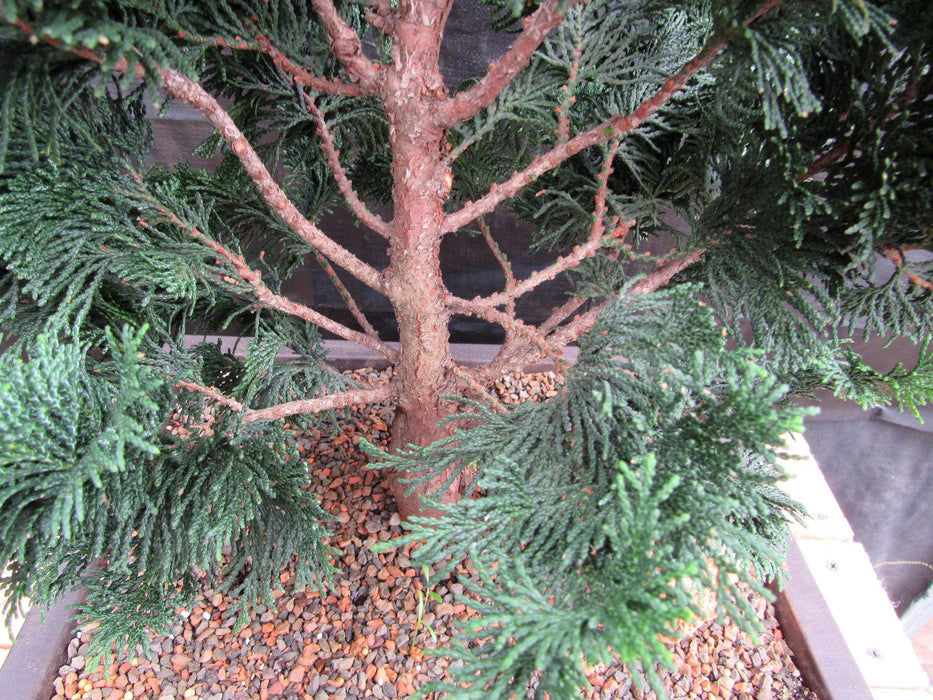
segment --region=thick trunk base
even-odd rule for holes
[[[469,486],[466,474],[460,474],[443,492],[439,491],[449,477],[449,472],[428,480],[413,484],[403,481],[409,477],[392,469],[386,473],[386,484],[389,492],[396,501],[399,514],[404,521],[413,516],[439,517],[441,513],[438,509],[424,506],[422,496],[443,503],[454,503],[464,496]],[[437,423],[443,416],[442,412],[435,416],[436,420],[409,420],[404,411],[398,411],[392,429],[392,438],[390,450],[394,452],[411,444],[424,446],[440,438],[449,436],[453,429],[449,425],[438,427]]]
[[[414,490],[408,493],[412,488],[412,484],[402,482],[406,477],[393,471],[387,475],[387,485],[390,493],[396,501],[399,514],[403,520],[409,520],[412,516],[427,517],[440,517],[442,513],[435,507],[424,507],[422,497],[428,497],[433,500],[438,500],[439,496],[442,503],[453,503],[458,501],[463,497],[467,487],[466,481],[461,474],[442,494],[438,495],[438,490],[447,479],[446,475],[414,485]]]

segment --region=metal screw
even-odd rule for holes
[[[875,648],[871,648],[867,650],[867,654],[872,658],[879,659],[883,658],[883,655],[881,651]]]
[[[830,560],[826,562],[826,566],[830,571],[834,571],[834,572],[839,570],[839,564],[832,560]]]

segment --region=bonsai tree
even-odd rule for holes
[[[781,436],[803,426],[792,396],[824,388],[856,401],[916,406],[933,392],[931,228],[931,134],[930,11],[926,0],[879,2],[856,0],[486,0],[490,31],[505,32],[507,49],[463,85],[449,84],[438,62],[451,1],[152,0],[6,1],[0,5],[0,247],[4,341],[0,390],[0,558],[11,566],[2,584],[12,598],[52,599],[70,586],[89,586],[87,613],[100,623],[97,639],[135,645],[147,626],[159,629],[192,594],[199,572],[227,573],[230,590],[246,603],[269,595],[278,571],[291,564],[299,588],[327,578],[326,515],[304,487],[310,477],[295,452],[294,431],[352,405],[391,401],[396,410],[389,453],[370,448],[418,547],[415,563],[445,569],[470,556],[483,578],[480,622],[449,653],[467,661],[449,692],[465,697],[572,697],[583,682],[581,660],[663,661],[661,634],[696,610],[695,590],[712,589],[723,612],[751,617],[733,575],[756,586],[779,573],[785,522],[797,509],[778,489]],[[213,167],[152,165],[153,122],[172,101],[194,107],[215,130],[197,154],[215,156]],[[471,237],[499,273],[499,289],[458,297],[446,285],[440,246],[451,236]],[[558,394],[544,402],[505,407],[486,389],[494,380],[540,361],[555,362],[564,379]],[[322,334],[358,343],[395,367],[391,382],[359,387],[328,367]],[[464,315],[495,325],[505,337],[492,361],[461,367],[450,354],[450,319]],[[348,307],[342,321],[286,293],[284,285],[306,260],[319,264]],[[865,365],[849,341],[854,336],[908,337],[920,346],[918,363],[883,374]],[[329,229],[326,212],[343,205],[359,227],[383,241],[387,265],[353,253],[354,232]],[[515,226],[527,221],[527,245],[552,259],[529,275],[517,274],[504,250]],[[186,338],[231,327],[249,338],[243,360]],[[398,334],[378,333],[358,301],[364,292],[388,299]],[[560,280],[567,298],[534,323],[520,311],[539,290]],[[579,348],[575,365],[564,361],[568,345]]]

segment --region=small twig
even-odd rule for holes
[[[487,307],[491,308],[506,304],[527,294],[542,284],[577,266],[584,260],[593,256],[596,252],[616,239],[625,235],[635,221],[630,221],[619,225],[611,235],[603,236],[603,224],[594,225],[589,238],[584,244],[575,246],[569,254],[557,258],[552,264],[541,270],[533,271],[529,277],[514,284],[509,290],[482,297],[476,297],[471,300],[454,297],[450,300],[453,309],[462,313],[471,313]]]
[[[507,256],[493,237],[491,230],[485,217],[479,217],[478,224],[481,233],[487,245],[503,272],[505,279],[504,292],[509,295],[517,284],[511,264]],[[515,301],[513,297],[505,305],[507,313],[514,318],[515,315]]]
[[[352,390],[310,399],[288,402],[260,409],[249,409],[234,398],[224,395],[218,389],[186,381],[177,381],[176,386],[190,391],[204,394],[219,404],[241,414],[243,423],[248,423],[260,420],[276,420],[299,414],[313,414],[354,405],[378,403],[393,399],[396,393],[394,385],[386,384],[378,387]]]
[[[662,263],[659,267],[631,286],[628,290],[629,295],[649,293],[667,285],[674,276],[702,259],[706,252],[704,248],[699,248],[688,252],[680,257],[670,259]],[[555,330],[548,339],[551,344],[563,346],[575,340],[583,333],[592,329],[599,315],[605,306],[605,302],[592,308],[585,313],[574,318],[570,323]]]
[[[553,309],[549,317],[543,323],[539,325],[539,330],[545,334],[549,333],[575,313],[590,300],[586,297],[571,297],[562,305]]]
[[[588,302],[592,301],[591,297],[578,296],[569,298],[562,306],[553,308],[551,314],[543,323],[539,325],[539,331],[547,335],[569,318]],[[620,256],[621,248],[617,247],[607,251],[607,257],[616,262]]]
[[[273,62],[280,70],[291,78],[296,84],[308,87],[322,93],[345,96],[362,96],[370,93],[359,84],[347,83],[338,79],[328,80],[315,75],[295,63],[274,46],[268,38],[263,35],[257,35],[257,40],[260,44],[263,52],[271,57]]]
[[[482,298],[478,297],[471,301],[455,298],[448,300],[452,311],[473,314],[502,326],[506,333],[505,342],[490,366],[497,368],[503,367],[520,360],[524,365],[538,353],[537,359],[549,358],[560,364],[563,344],[555,344],[547,339],[549,329],[535,329],[517,319],[514,310],[515,300],[595,254],[606,245],[627,235],[634,221],[630,221],[620,224],[617,219],[613,222],[616,226],[611,236],[605,236],[605,219],[608,195],[608,180],[613,171],[612,164],[619,146],[618,139],[608,148],[598,180],[598,186],[595,196],[593,222],[587,240],[583,245],[575,246],[570,254],[558,258],[553,264],[542,270],[533,272],[531,276],[520,282],[508,275],[505,291]],[[499,311],[495,308],[503,305],[506,311]]]
[[[479,217],[478,222],[479,229],[488,247],[497,261],[505,276],[505,288],[507,291],[514,287],[515,283],[515,279],[511,264],[507,256],[492,236],[491,230],[485,217]]]
[[[342,299],[357,322],[366,334],[376,338],[380,337],[378,333],[368,320],[347,288],[336,272],[327,260],[315,252],[313,252],[315,259],[337,290]]]
[[[321,146],[328,160],[335,180],[342,194],[353,212],[364,224],[387,240],[390,232],[388,224],[380,217],[368,209],[364,202],[360,199],[348,177],[346,170],[340,162],[340,154],[336,147],[334,137],[327,124],[322,113],[311,96],[303,92],[303,98],[308,109],[318,123],[318,134],[321,140]]]
[[[368,93],[359,85],[346,83],[338,79],[331,80],[317,76],[294,62],[275,46],[267,36],[257,32],[253,42],[238,38],[233,41],[223,37],[204,36],[180,30],[177,37],[195,44],[211,45],[236,51],[256,51],[268,55],[276,66],[296,84],[306,86],[323,93],[346,96],[361,96]]]
[[[881,247],[881,252],[884,257],[894,264],[899,274],[904,267],[906,262],[903,254],[896,248],[890,245],[885,245]],[[933,290],[933,281],[924,278],[913,273],[903,273],[911,283],[920,288]]]
[[[563,346],[552,343],[535,327],[525,323],[511,314],[489,307],[470,310],[463,310],[462,313],[472,315],[500,326],[506,331],[506,338],[495,357],[486,365],[471,371],[472,378],[480,384],[495,379],[503,373],[521,368],[533,362],[549,359],[559,366],[563,363],[562,355]]]
[[[579,69],[579,62],[582,55],[582,51],[580,45],[583,37],[577,37],[577,41],[574,50],[574,57],[567,83],[562,87],[563,97],[562,103],[558,110],[558,123],[556,133],[558,145],[564,143],[570,139],[570,111],[576,99],[575,95],[573,94],[575,85],[577,81]]]

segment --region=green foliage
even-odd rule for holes
[[[752,616],[728,572],[755,586],[775,574],[783,543],[783,518],[792,517],[797,508],[773,487],[781,473],[773,446],[781,444],[783,433],[802,428],[801,411],[776,408],[786,390],[745,352],[728,351],[710,309],[695,300],[692,289],[684,287],[672,292],[619,298],[581,341],[581,352],[559,397],[543,405],[524,404],[505,416],[480,413],[481,427],[461,431],[430,446],[384,456],[383,465],[402,470],[414,479],[435,477],[448,469],[476,469],[474,486],[485,495],[453,504],[433,504],[445,514],[440,520],[414,518],[406,537],[392,543],[420,543],[414,563],[446,561],[448,567],[466,557],[495,574],[481,588],[489,606],[454,654],[468,661],[457,681],[472,684],[464,697],[507,696],[514,689],[536,684],[537,692],[571,698],[581,682],[579,658],[595,663],[607,660],[607,644],[625,661],[665,657],[658,635],[667,633],[674,621],[697,611],[683,583],[689,578],[697,590],[714,589],[724,610],[748,624]],[[479,646],[467,642],[493,638]]]
[[[659,636],[698,608],[690,591],[714,590],[722,611],[750,624],[752,615],[728,573],[756,586],[779,573],[786,521],[797,508],[780,490],[776,448],[785,432],[802,428],[791,394],[827,389],[863,404],[890,403],[913,411],[931,398],[933,96],[929,0],[688,0],[592,0],[558,7],[566,16],[493,103],[447,133],[446,163],[453,176],[448,212],[482,199],[493,186],[583,134],[592,143],[538,177],[506,204],[532,231],[533,248],[564,255],[595,232],[635,219],[629,241],[615,240],[568,274],[573,295],[603,309],[558,397],[498,414],[478,404],[451,419],[449,438],[379,457],[415,482],[472,475],[479,498],[437,505],[441,520],[414,520],[403,542],[421,542],[415,561],[440,575],[470,557],[480,570],[481,615],[449,653],[465,663],[449,693],[458,697],[574,697],[583,681],[579,662],[665,660]],[[389,148],[394,134],[378,96],[361,96],[311,4],[300,0],[65,0],[0,2],[0,324],[8,335],[0,365],[0,560],[11,565],[1,585],[12,597],[49,601],[76,584],[90,590],[82,615],[101,623],[98,651],[142,644],[147,628],[165,629],[204,579],[248,603],[269,596],[278,570],[293,567],[299,587],[327,579],[330,553],[323,545],[325,515],[304,488],[308,477],[282,421],[244,421],[243,412],[338,391],[347,385],[326,366],[319,329],[258,298],[278,294],[316,251],[269,206],[228,143],[216,134],[197,149],[214,167],[150,165],[151,119],[165,104],[159,71],[170,68],[198,81],[221,103],[302,215],[314,222],[344,201],[322,142],[331,138],[341,165],[360,197],[390,220],[402,168]],[[867,365],[844,335],[899,337],[919,343],[919,362],[883,374]],[[341,2],[336,9],[381,72],[394,65],[393,38],[367,23],[365,3]],[[644,113],[692,58],[721,43],[725,49],[635,129],[617,135],[606,120]],[[484,0],[493,27],[516,34],[539,2]],[[244,357],[207,342],[190,347],[185,336],[222,329],[244,334]],[[327,95],[288,71],[342,87]],[[672,276],[687,251],[700,261]],[[324,418],[295,416],[289,423],[299,427]],[[669,291],[633,294],[663,282]]]
[[[173,430],[165,433],[170,388],[138,352],[144,335],[126,330],[121,338],[107,337],[108,358],[100,363],[89,359],[83,346],[43,336],[27,348],[28,360],[3,357],[3,441],[0,445],[2,558],[13,563],[12,574],[0,582],[15,602],[21,596],[48,601],[79,581],[88,584],[90,593],[81,613],[101,623],[95,653],[109,653],[112,641],[133,650],[150,629],[166,629],[178,608],[191,598],[198,577],[209,571],[227,573],[224,585],[246,610],[255,599],[270,603],[278,572],[291,565],[299,586],[320,585],[330,569],[330,551],[323,545],[325,513],[303,487],[308,477],[289,436],[280,425],[268,422],[246,429],[238,428],[234,414],[207,425],[202,401],[199,412],[176,415]],[[108,561],[103,569],[93,565],[101,557]],[[235,554],[224,557],[226,547]]]

